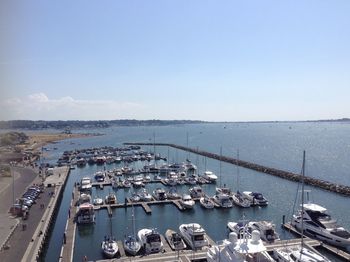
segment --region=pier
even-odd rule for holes
[[[135,142],[131,143],[123,143],[126,145],[130,145],[163,146],[167,146],[185,151],[204,156],[210,158],[225,162],[236,165],[246,168],[259,172],[271,175],[292,181],[297,182],[301,182],[302,177],[301,175],[286,171],[257,164],[246,161],[236,159],[231,157],[223,156],[213,153],[202,150],[169,143],[139,143]],[[332,192],[344,195],[345,196],[350,196],[350,186],[342,185],[319,179],[306,176],[304,176],[304,183],[309,185],[323,189]]]

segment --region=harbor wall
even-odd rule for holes
[[[236,165],[253,170],[285,179],[296,182],[301,182],[303,176],[294,173],[282,170],[261,165],[246,161],[236,159],[231,157],[223,156],[213,153],[202,150],[169,143],[138,143],[135,142],[131,143],[123,143],[126,145],[144,145],[151,146],[149,145],[162,146],[167,146],[189,152],[200,155],[232,164]],[[345,196],[350,196],[350,186],[342,185],[319,179],[307,176],[304,176],[304,183],[316,187],[332,192],[344,195]]]

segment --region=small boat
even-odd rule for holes
[[[211,171],[205,171],[203,175],[203,178],[207,180],[209,183],[213,183],[217,181],[218,178],[217,175],[216,175]]]
[[[117,198],[115,194],[111,193],[109,193],[109,195],[105,197],[105,203],[108,204],[116,204],[117,202]]]
[[[192,185],[196,185],[197,183],[196,177],[195,179],[193,176],[189,176],[191,177],[187,177],[183,180],[185,180],[186,184]]]
[[[148,193],[147,189],[143,188],[144,189],[139,190],[138,194],[140,198],[141,201],[146,201],[144,202],[152,201],[152,195]]]
[[[195,187],[191,187],[189,190],[190,194],[192,198],[199,198],[204,196],[204,193],[201,187],[199,186],[193,186]]]
[[[76,220],[78,224],[86,224],[93,223],[95,222],[95,218],[94,209],[93,205],[89,203],[85,203],[80,205],[79,204],[78,210],[76,216]]]
[[[231,196],[232,198],[233,203],[238,206],[241,207],[250,207],[251,205],[251,201],[244,197],[243,196],[238,190],[237,193],[236,193]]]
[[[78,200],[78,205],[85,203],[91,203],[91,196],[90,194],[82,193],[81,193]]]
[[[266,198],[260,193],[256,192],[244,191],[242,194],[243,197],[250,201],[252,206],[258,205],[259,206],[264,206],[268,205],[268,202]]]
[[[140,194],[138,194],[134,192],[134,194],[133,192],[130,198],[130,201],[135,202],[139,202],[141,199],[142,198],[138,195]]]
[[[146,228],[138,231],[138,237],[140,241],[141,245],[144,249],[145,254],[156,253],[161,252],[163,249],[163,243],[162,243],[160,234],[154,229],[150,229]]]
[[[105,172],[101,171],[97,171],[94,176],[96,181],[99,182],[103,182],[105,180],[105,176],[106,176]]]
[[[188,224],[183,224],[179,226],[179,230],[181,235],[190,248],[194,250],[200,249],[205,246],[208,246],[208,241],[207,239],[205,230],[199,224],[195,223],[192,223]]]
[[[180,234],[173,230],[169,229],[165,232],[165,237],[170,246],[172,250],[181,250],[186,249],[186,245]]]
[[[91,178],[89,177],[84,177],[81,179],[80,186],[80,191],[91,191],[92,187],[92,185]]]
[[[129,235],[125,237],[123,244],[124,246],[124,250],[129,254],[134,256],[138,253],[141,248],[141,244],[139,240],[136,238],[135,231],[135,219],[134,212],[134,208],[132,205],[132,227],[133,231],[132,234]]]
[[[229,196],[230,195],[224,194],[216,194],[215,196],[214,194],[213,201],[221,207],[226,208],[231,208],[233,205],[231,200]]]
[[[167,198],[167,196],[164,189],[160,188],[158,188],[153,191],[153,195],[156,200],[166,200]]]
[[[83,158],[79,158],[78,160],[77,158],[76,165],[77,163],[77,167],[84,167],[86,165],[87,161]]]
[[[167,191],[166,196],[167,194],[167,199],[173,200],[180,199],[181,199],[181,196],[178,192],[177,194],[177,190],[176,187],[172,187],[168,190],[170,191]]]
[[[250,237],[253,230],[251,226],[249,225],[249,221],[243,218],[237,222],[233,222],[233,221],[227,223],[227,226],[230,231],[236,233],[236,234],[239,239],[243,238],[243,236],[248,237]]]
[[[97,197],[93,200],[93,204],[96,205],[102,205],[103,203],[103,199],[98,197]]]
[[[117,242],[114,237],[110,236],[109,237],[105,237],[104,241],[102,241],[101,246],[102,251],[105,257],[110,258],[114,258],[117,254],[119,250],[118,247]]]
[[[144,178],[140,175],[138,175],[134,177],[133,182],[133,186],[136,187],[140,187],[144,186],[143,179]]]
[[[192,209],[194,207],[195,203],[195,202],[191,197],[191,196],[187,194],[183,194],[182,199],[179,201],[183,208],[188,209]]]
[[[256,222],[252,221],[254,222],[249,222],[249,226],[254,230],[258,230],[260,234],[260,238],[264,241],[270,243],[271,243],[279,239],[279,236],[275,229],[275,224],[271,223],[273,222],[265,221],[258,221]]]
[[[213,209],[215,206],[214,202],[206,195],[200,198],[200,203],[202,207],[209,209]]]

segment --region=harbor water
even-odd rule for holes
[[[103,133],[102,136],[65,140],[48,146],[44,161],[54,163],[64,151],[74,149],[107,146],[121,146],[125,142],[158,142],[179,144],[212,152],[219,153],[222,146],[222,155],[235,157],[239,148],[240,159],[300,174],[303,150],[307,151],[306,175],[350,186],[350,125],[338,123],[233,123],[231,124],[204,124],[155,127],[115,127],[87,131]],[[141,207],[135,207],[136,230],[147,227],[156,228],[163,235],[168,228],[177,230],[180,224],[194,222],[200,223],[215,242],[227,237],[227,222],[240,220],[244,215],[247,220],[270,220],[274,222],[282,239],[293,237],[279,227],[283,216],[291,218],[298,189],[297,183],[239,167],[239,180],[236,166],[221,162],[221,176],[219,161],[202,157],[172,148],[147,146],[142,148],[151,152],[155,151],[168,158],[168,162],[182,162],[189,158],[197,166],[199,175],[208,169],[220,176],[217,185],[227,185],[233,190],[262,192],[269,200],[269,205],[265,207],[238,208],[205,210],[197,203],[194,209],[180,212],[173,204],[151,206],[152,214],[148,216]],[[106,210],[96,211],[96,225],[77,226],[74,253],[74,261],[80,261],[84,255],[90,260],[103,259],[100,249],[100,244],[105,235],[110,235],[111,228],[117,239],[121,240],[132,231],[131,208],[119,208],[113,210],[113,217],[109,218]],[[103,166],[88,165],[71,171],[46,254],[46,261],[58,261],[74,183],[86,176],[93,177],[95,172],[103,169]],[[350,229],[350,219],[349,198],[312,187],[307,187],[312,191],[310,195],[313,201],[327,208],[334,218],[338,219],[340,225]],[[117,190],[107,186],[103,190],[93,189],[92,195],[104,198],[110,192],[115,192],[120,203],[132,194],[134,188]],[[215,185],[208,184],[202,187],[208,195],[214,195]],[[189,185],[180,185],[176,187],[180,193],[188,193]],[[160,184],[149,184],[145,186],[150,193],[157,187],[166,187]],[[105,165],[107,170],[124,166],[120,164]],[[137,168],[147,163],[139,163],[132,164]],[[86,130],[76,130],[73,132],[86,132]]]

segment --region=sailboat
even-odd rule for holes
[[[240,166],[236,165],[237,169],[237,192],[232,195],[232,197],[233,203],[240,207],[249,207],[251,206],[251,202],[248,199],[244,198],[242,194],[239,190],[239,167]],[[237,151],[237,161],[239,158],[239,151]]]
[[[118,247],[117,242],[115,238],[112,233],[112,221],[110,217],[110,234],[109,236],[105,236],[104,239],[101,244],[101,249],[105,257],[106,256],[108,258],[112,258],[116,256],[119,250]]]
[[[139,251],[141,247],[141,245],[136,236],[135,231],[135,221],[134,210],[134,206],[132,206],[132,225],[133,231],[131,235],[126,236],[123,243],[125,251],[129,254],[135,256]]]
[[[330,262],[330,260],[326,258],[315,250],[305,246],[304,239],[304,219],[302,218],[301,227],[301,243],[293,246],[288,246],[277,248],[273,250],[274,257],[277,261],[282,262],[314,262],[312,261],[321,262]],[[302,177],[302,184],[301,182],[302,188],[301,195],[302,207],[302,215],[303,217],[304,211],[304,187],[305,165],[305,151],[303,152]]]

